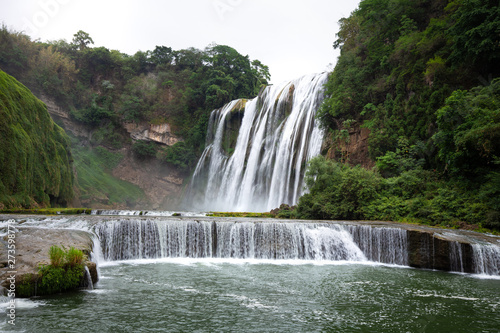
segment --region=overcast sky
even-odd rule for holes
[[[259,60],[270,68],[273,83],[289,80],[311,73],[321,72],[328,69],[336,62],[339,52],[332,47],[340,18],[349,16],[352,11],[358,7],[359,0],[175,0],[117,0],[0,0],[0,21],[14,31],[23,31],[34,39],[45,41],[63,39],[70,41],[79,29],[90,34],[96,46],[103,46],[132,55],[139,50],[145,51],[154,49],[156,45],[165,45],[177,50],[190,47],[202,49],[213,42],[231,46],[240,53]]]

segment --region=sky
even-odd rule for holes
[[[332,46],[339,28],[338,20],[347,16],[360,5],[358,0],[162,0],[0,0],[0,23],[15,31],[22,31],[34,39],[45,41],[64,39],[70,42],[77,31],[82,30],[90,34],[96,46],[102,46],[132,55],[138,51],[152,50],[159,44],[178,50],[192,47],[203,49],[212,43],[231,46],[241,54],[248,55],[251,60],[257,59],[270,68],[272,84],[294,79],[303,75],[332,70],[339,54]]]

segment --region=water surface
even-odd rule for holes
[[[37,332],[434,332],[498,332],[500,328],[500,280],[467,275],[370,264],[366,263],[286,261],[226,259],[176,259],[139,260],[106,263],[101,268],[101,280],[93,291],[81,291],[70,294],[18,301],[16,325],[12,331]],[[12,327],[2,323],[0,330],[7,331]]]

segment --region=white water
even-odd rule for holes
[[[196,167],[187,197],[197,208],[221,211],[269,211],[283,203],[296,204],[303,191],[303,178],[307,161],[320,153],[323,137],[323,133],[314,117],[323,97],[323,85],[326,81],[327,73],[316,75],[310,75],[282,85],[269,86],[256,98],[246,102],[245,110],[234,149],[231,155],[223,149],[227,130],[227,123],[242,101],[236,99],[222,108],[212,112],[208,130],[206,148]]]
[[[96,209],[91,211],[91,215],[116,216],[178,216],[195,217],[199,217],[206,216],[206,213],[200,212],[171,211],[163,211],[147,210],[143,211],[137,210],[114,210]]]
[[[154,259],[159,258],[226,258],[243,259],[337,261],[364,262],[368,261],[400,265],[408,265],[406,238],[406,231],[394,228],[374,228],[359,226],[344,226],[339,224],[313,223],[238,222],[194,221],[179,220],[175,221],[143,220],[133,220],[128,219],[111,221],[96,225],[95,231],[98,236],[104,260]]]
[[[474,266],[477,274],[492,275],[500,275],[500,246],[473,244],[473,255]]]
[[[253,222],[242,219],[238,222],[230,219],[153,217],[125,217],[121,218],[88,216],[79,216],[66,216],[15,218],[14,226],[19,233],[20,228],[36,228],[75,229],[87,231],[95,235],[91,260],[100,264],[112,261],[141,259],[172,259],[249,260],[266,261],[275,260],[300,263],[307,261],[318,263],[333,262],[381,263],[408,267],[410,247],[406,230],[392,227],[383,227],[345,223],[291,221],[287,222],[257,219]],[[436,236],[468,239],[466,243],[450,241],[450,270],[457,272],[472,272],[486,277],[500,276],[500,247],[497,242],[488,243],[480,238],[476,239],[472,233],[464,233],[445,231]],[[420,244],[421,255],[435,256],[433,247],[426,244]],[[0,222],[0,233],[6,233],[6,223]],[[467,263],[467,258],[472,261]]]

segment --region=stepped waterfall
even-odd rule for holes
[[[240,211],[269,211],[283,203],[295,204],[303,192],[303,181],[306,164],[311,158],[319,154],[323,139],[323,133],[314,117],[323,97],[323,86],[327,79],[327,73],[311,75],[286,83],[267,87],[253,100],[236,100],[212,112],[209,124],[206,147],[196,167],[187,196],[197,210]]]
[[[291,260],[368,262],[489,275],[500,275],[500,246],[474,239],[459,233],[430,233],[389,226],[374,226],[369,224],[340,222],[313,222],[295,221],[291,222],[265,221],[237,221],[196,218],[122,218],[98,223],[93,227],[98,239],[97,245],[104,261],[165,258],[213,258]]]
[[[408,266],[408,252],[405,231],[395,228],[374,228],[359,226],[344,226],[339,224],[321,223],[231,222],[181,220],[165,222],[154,220],[123,220],[103,224],[98,224],[95,231],[100,240],[100,246],[104,260],[117,260],[174,257],[208,258],[263,259],[278,259],[325,260],[336,261],[340,260],[361,262],[370,261]]]

